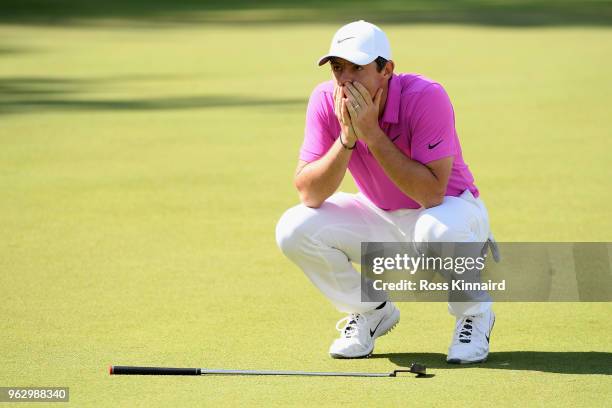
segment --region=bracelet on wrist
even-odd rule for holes
[[[354,143],[352,147],[347,146],[342,139],[342,132],[339,137],[341,143],[344,148],[348,150],[352,150],[355,149],[356,145],[356,140]]]

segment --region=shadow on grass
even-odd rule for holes
[[[8,55],[23,54],[32,51],[24,48],[9,47],[5,46],[0,46],[0,55]]]
[[[75,79],[49,77],[10,77],[0,78],[0,94],[4,95],[0,101],[0,114],[37,113],[49,111],[104,111],[123,110],[144,111],[215,108],[224,107],[241,107],[246,108],[292,106],[305,107],[307,102],[306,98],[288,98],[282,99],[252,98],[235,95],[206,95],[179,97],[169,97],[130,99],[102,98],[94,99],[77,95],[86,90],[88,86],[103,86],[113,82],[141,80],[160,79],[160,77],[148,76],[136,77],[128,76],[109,78]]]
[[[454,365],[446,363],[446,355],[439,353],[398,353],[374,354],[370,358],[387,358],[393,363],[402,367],[409,367],[412,362],[424,363],[428,369],[453,369],[482,368],[535,371],[566,374],[593,374],[612,375],[612,353],[604,352],[554,352],[532,351],[513,351],[511,352],[495,352],[490,354],[486,363],[466,365]]]
[[[208,96],[164,98],[136,99],[121,100],[115,99],[102,99],[98,100],[84,99],[36,99],[32,98],[16,100],[0,101],[0,114],[33,113],[39,113],[47,111],[99,111],[128,110],[139,111],[191,109],[197,109],[227,107],[273,107],[294,105],[305,107],[307,101],[303,99],[280,99],[246,98],[238,96]]]
[[[111,20],[115,22],[153,24],[235,24],[318,23],[325,22],[338,24],[362,18],[378,23],[445,23],[479,25],[524,26],[589,25],[608,26],[612,25],[612,2],[589,0],[508,0],[504,1],[468,0],[393,0],[370,1],[360,0],[348,2],[316,0],[304,0],[297,2],[286,0],[262,0],[258,1],[238,0],[184,0],[180,1],[162,0],[109,0],[105,1],[83,0],[0,0],[0,23],[19,24],[89,24]]]

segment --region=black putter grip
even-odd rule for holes
[[[110,375],[201,375],[201,368],[182,368],[160,367],[149,367],[127,366],[110,366]]]

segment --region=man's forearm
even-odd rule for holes
[[[426,208],[432,207],[438,205],[442,202],[446,189],[446,183],[436,177],[429,167],[408,157],[395,146],[384,133],[380,130],[376,136],[371,138],[368,147],[387,175],[402,192],[413,199]]]
[[[294,179],[295,185],[299,193],[301,202],[307,206],[317,208],[329,197],[337,190],[346,172],[352,151],[344,148],[338,138],[323,157],[313,162],[307,164],[298,171]]]

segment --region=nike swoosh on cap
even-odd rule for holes
[[[355,38],[354,35],[353,37],[349,37],[339,40],[337,40],[337,42],[338,44],[349,39],[351,39]]]

